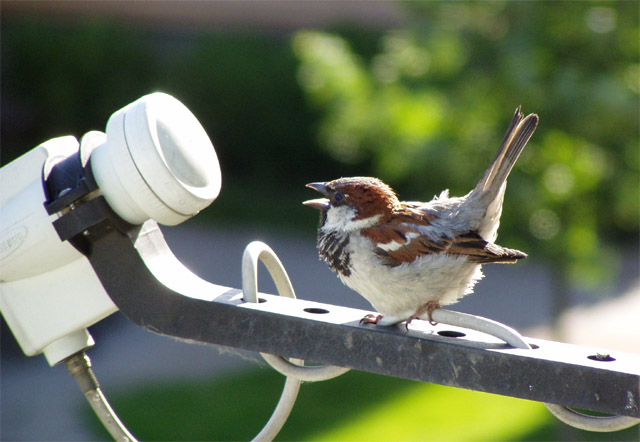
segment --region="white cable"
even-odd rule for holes
[[[273,250],[263,242],[255,241],[247,245],[244,251],[242,259],[242,279],[243,301],[258,303],[257,274],[257,268],[258,260],[263,262],[276,286],[279,295],[295,299],[296,296],[287,273],[284,267]]]
[[[432,319],[439,323],[457,326],[489,334],[503,340],[512,347],[526,349],[532,348],[517,331],[498,322],[485,318],[448,310],[438,309],[432,312]],[[595,432],[611,432],[625,429],[640,423],[640,419],[624,416],[608,416],[602,417],[585,415],[566,406],[544,403],[550,412],[561,421],[568,425],[584,430]]]
[[[437,309],[432,312],[432,318],[434,322],[451,325],[478,331],[497,337],[513,347],[518,348],[530,348],[521,335],[513,329],[496,321],[481,317],[454,311],[441,309]]]
[[[640,419],[624,416],[590,416],[576,411],[570,408],[564,406],[544,403],[548,410],[553,414],[561,421],[573,427],[588,431],[597,432],[610,432],[619,431],[631,427],[640,423]]]
[[[258,302],[257,289],[257,266],[258,260],[263,262],[273,280],[280,295],[296,299],[295,293],[285,268],[271,248],[267,245],[259,241],[255,241],[246,246],[243,256],[242,268],[243,300],[250,302]],[[349,368],[330,366],[302,366],[280,356],[261,353],[262,357],[276,370],[286,376],[294,376],[300,380],[312,382],[331,379],[347,372]]]
[[[253,441],[264,441],[271,442],[277,435],[279,433],[291,412],[297,398],[301,382],[301,381],[293,377],[287,377],[283,389],[280,399],[270,418],[258,435],[254,437]]]
[[[304,361],[297,359],[288,360],[282,357],[261,352],[262,357],[275,369],[287,377],[280,399],[271,417],[265,426],[253,440],[258,441],[272,441],[282,428],[291,412],[298,393],[301,381],[317,381],[330,379],[346,372],[347,368],[328,366],[319,366],[303,367]],[[285,268],[271,248],[263,242],[255,241],[245,247],[242,260],[242,279],[243,301],[258,303],[257,265],[259,260],[263,262],[275,284],[279,295],[291,298],[296,298],[295,293]]]
[[[292,376],[302,381],[311,382],[321,381],[331,379],[341,375],[349,371],[349,368],[333,366],[303,366],[297,365],[280,356],[265,353],[261,353],[262,357],[277,371],[286,376]]]
[[[108,402],[101,390],[98,382],[91,368],[91,363],[87,355],[82,351],[69,357],[64,360],[65,366],[70,374],[74,377],[90,405],[101,422],[116,442],[138,442],[135,438],[122,423]]]

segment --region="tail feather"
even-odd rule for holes
[[[504,138],[493,160],[474,190],[481,194],[481,199],[488,204],[495,199],[500,192],[507,178],[519,156],[535,130],[538,123],[538,116],[534,114],[530,114],[523,118],[520,107],[518,107],[508,128]]]

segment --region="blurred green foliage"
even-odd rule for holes
[[[550,262],[559,275],[587,285],[605,281],[616,265],[615,244],[637,244],[639,227],[639,39],[637,2],[407,2],[411,22],[401,29],[380,31],[341,27],[331,32],[301,31],[294,34],[149,28],[97,17],[80,21],[55,21],[34,17],[2,17],[2,124],[1,139],[3,164],[52,136],[103,128],[111,112],[153,90],[166,91],[186,103],[204,125],[215,144],[224,174],[221,197],[197,221],[226,219],[283,226],[314,225],[317,215],[299,204],[308,195],[303,186],[308,182],[348,175],[377,175],[390,183],[404,199],[428,199],[447,187],[457,196],[471,189],[493,156],[515,107],[540,114],[540,125],[512,175],[506,197],[500,242],[528,252],[533,258]]]
[[[314,129],[316,114],[306,105],[304,96],[295,79],[297,61],[291,50],[288,35],[241,32],[194,31],[136,26],[125,22],[96,17],[79,21],[62,21],[33,17],[2,18],[2,44],[2,104],[1,159],[3,165],[51,137],[72,134],[79,137],[88,130],[104,130],[108,118],[113,112],[143,95],[158,90],[171,94],[186,104],[206,129],[216,148],[223,172],[222,194],[212,208],[205,211],[203,218],[290,225],[303,221],[306,226],[315,226],[318,215],[300,205],[307,194],[303,185],[324,174],[327,169],[335,173],[346,173],[344,169],[316,145]]]
[[[519,162],[507,192],[500,241],[551,262],[559,274],[586,286],[600,282],[609,274],[616,260],[608,246],[610,240],[637,241],[639,222],[639,55],[638,2],[408,2],[412,24],[402,29],[388,31],[379,38],[377,51],[359,50],[358,43],[339,33],[301,30],[293,38],[293,48],[300,61],[297,77],[312,104],[324,113],[318,134],[323,147],[339,161],[353,165],[372,164],[371,172],[403,192],[405,199],[427,199],[447,187],[457,196],[470,191],[495,152],[515,108],[522,104],[524,113],[539,113],[540,126]]]

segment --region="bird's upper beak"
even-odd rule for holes
[[[330,206],[328,198],[318,198],[320,199],[315,199],[304,201],[303,204],[320,210],[327,210]],[[318,182],[314,183],[310,183],[305,186],[315,190],[326,196],[329,195],[324,182]]]

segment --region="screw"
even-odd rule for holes
[[[57,196],[59,198],[70,192],[73,189],[71,188],[66,188],[61,190],[60,190]]]

